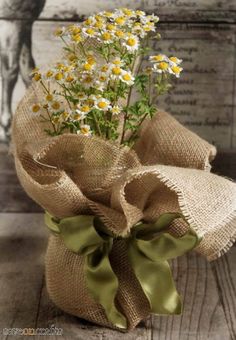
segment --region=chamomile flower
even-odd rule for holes
[[[125,16],[130,17],[134,17],[135,15],[135,11],[132,10],[127,8],[121,8],[121,11]]]
[[[182,73],[183,68],[182,68],[177,65],[173,65],[175,66],[171,66],[169,71],[171,75],[172,74],[174,75],[178,78],[179,78],[181,71]]]
[[[153,71],[161,74],[162,73],[168,73],[170,69],[169,63],[165,61],[162,61],[162,62],[154,64],[153,69]]]
[[[32,108],[32,112],[37,115],[41,115],[40,114],[41,107],[40,104],[33,104]]]
[[[86,115],[91,111],[91,107],[86,103],[83,103],[77,106],[79,108],[75,111],[77,112],[77,111],[81,112]]]
[[[87,136],[91,136],[92,134],[92,132],[90,126],[86,124],[84,124],[80,126],[80,130],[77,131],[77,134]]]
[[[120,59],[122,58],[119,57],[114,58],[111,62],[113,64],[119,67],[124,65],[124,61]]]
[[[91,27],[87,27],[89,28],[83,28],[82,30],[83,32],[86,37],[95,37],[97,35],[97,31],[93,28]]]
[[[157,54],[159,55],[150,56],[149,59],[151,62],[156,63],[164,61],[168,61],[167,55],[166,57],[164,54]]]
[[[86,114],[78,110],[77,110],[73,113],[72,117],[73,121],[81,121],[85,119],[86,115]]]
[[[131,52],[135,52],[139,47],[139,40],[137,36],[133,35],[128,35],[125,39],[123,43],[123,44],[127,49],[127,50]]]
[[[136,22],[136,24],[135,22],[132,28],[132,33],[139,36],[139,37],[144,38],[146,35],[147,34],[143,28],[143,27],[140,22]]]
[[[70,119],[71,115],[71,111],[63,111],[61,114],[62,117],[64,121],[68,121]]]
[[[66,28],[64,27],[58,27],[55,31],[55,33],[54,31],[55,36],[60,37],[64,35],[66,31]]]
[[[113,41],[113,37],[112,33],[108,32],[109,31],[105,31],[101,33],[99,37],[99,40],[104,43],[107,44],[112,43]]]
[[[174,56],[171,56],[169,59],[171,65],[172,63],[173,67],[175,65],[180,65],[178,64],[182,63],[182,59],[180,59]]]
[[[113,64],[112,64],[110,68],[110,75],[112,79],[116,79],[120,77],[122,73],[122,68]]]
[[[118,115],[119,115],[122,109],[120,106],[116,105],[115,105],[109,110],[113,113],[111,114]]]
[[[95,107],[100,110],[104,111],[108,111],[111,108],[110,101],[106,99],[101,97],[102,98],[98,98],[95,103]]]
[[[107,74],[103,73],[101,73],[97,76],[97,80],[95,81],[95,85],[97,89],[101,90],[105,88],[104,87],[107,85],[108,79]]]
[[[92,64],[88,62],[83,63],[82,66],[81,64],[82,72],[86,72],[88,73],[92,71],[94,69],[95,65],[96,64]]]
[[[122,71],[122,73],[119,78],[121,78],[119,79],[125,83],[130,86],[134,84],[134,78],[131,73],[126,71]]]
[[[81,81],[83,85],[86,89],[91,88],[94,83],[94,76],[93,78],[92,74],[84,74],[86,75],[82,76]]]

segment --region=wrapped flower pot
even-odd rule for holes
[[[41,71],[37,69],[33,71],[34,82],[19,105],[13,121],[13,149],[17,173],[23,188],[45,211],[45,223],[51,232],[45,259],[47,288],[51,299],[62,310],[100,325],[126,331],[132,329],[142,320],[152,313],[159,315],[181,314],[182,308],[181,298],[176,290],[170,267],[169,261],[194,249],[212,261],[227,251],[235,239],[236,199],[236,187],[234,183],[226,179],[210,173],[210,161],[214,158],[216,151],[214,147],[184,127],[166,112],[158,110],[154,104],[156,97],[170,89],[171,78],[179,76],[182,70],[180,66],[181,60],[174,56],[156,55],[149,56],[149,65],[143,63],[143,57],[149,53],[148,41],[156,36],[157,16],[127,9],[120,9],[113,12],[103,12],[89,18],[80,24],[59,29],[56,33],[65,44],[63,59],[47,70]]]

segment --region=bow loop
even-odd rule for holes
[[[170,234],[168,230],[172,222],[178,218],[183,218],[182,214],[178,213],[167,213],[160,216],[156,222],[149,224],[140,222],[131,229],[130,235],[126,237],[128,256],[130,263],[139,282],[149,302],[151,312],[158,314],[180,314],[182,305],[180,298],[176,290],[169,265],[168,260],[177,257],[194,248],[200,241],[195,232],[190,228],[183,236],[179,237]],[[112,248],[115,235],[108,231],[103,223],[96,217],[88,215],[83,215],[64,218],[60,220],[46,213],[45,217],[45,221],[50,230],[55,234],[60,235],[68,249],[80,255],[85,256],[85,269],[87,285],[89,291],[95,300],[103,306],[108,320],[114,325],[119,328],[127,328],[127,321],[125,317],[116,307],[115,300],[118,289],[118,279],[113,271],[109,258],[109,254]]]

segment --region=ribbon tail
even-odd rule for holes
[[[151,308],[151,312],[155,314],[163,315],[170,314],[181,314],[182,310],[182,304],[181,299],[176,289],[172,276],[171,270],[168,262],[164,260],[159,260],[153,261],[147,257],[139,250],[137,246],[135,241],[131,241],[128,248],[129,258],[136,276],[149,302]]]
[[[123,329],[127,329],[127,321],[124,315],[118,311],[115,305],[115,299],[118,289],[118,280],[116,276],[111,267],[108,255],[108,249],[97,249],[94,253],[87,255],[86,260],[85,269],[87,281],[87,286],[95,301],[102,305],[105,311],[107,319],[114,325],[119,328]],[[104,247],[108,247],[105,244]]]

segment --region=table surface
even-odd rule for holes
[[[45,287],[44,266],[44,257],[47,244],[48,232],[43,222],[43,216],[39,209],[23,192],[17,180],[11,159],[4,153],[0,153],[0,291],[0,339],[22,339],[22,337],[1,334],[3,328],[46,328],[53,325],[63,330],[63,336],[36,336],[39,340],[50,339],[113,340],[118,339],[131,340],[203,340],[207,339],[218,340],[236,340],[236,266],[235,262],[236,246],[232,248],[226,255],[216,261],[209,263],[201,256],[193,252],[172,261],[172,268],[177,287],[183,298],[184,307],[183,314],[179,316],[161,317],[153,316],[144,321],[132,332],[124,334],[94,325],[65,313],[59,309],[50,301]]]

